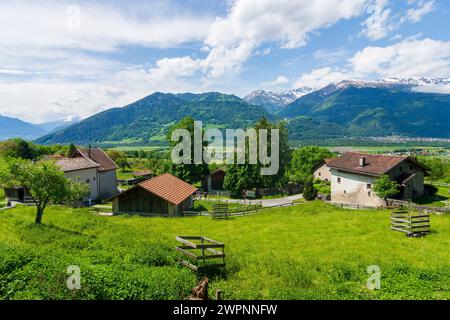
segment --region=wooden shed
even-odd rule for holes
[[[114,214],[126,213],[147,214],[158,214],[177,215],[182,213],[182,211],[192,209],[193,205],[193,195],[197,192],[197,188],[177,178],[170,174],[166,173],[143,182],[112,198]]]
[[[226,173],[224,169],[219,169],[212,172],[202,180],[202,186],[203,190],[208,192],[224,190],[223,186]]]

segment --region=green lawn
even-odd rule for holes
[[[439,207],[444,207],[450,205],[450,198],[449,187],[439,186],[435,186],[439,189],[435,196],[426,197],[416,200],[415,199],[415,203],[422,205],[432,206]]]
[[[44,227],[33,226],[34,209],[22,207],[0,213],[0,299],[38,298],[55,299],[173,299],[186,296],[197,281],[192,271],[176,266],[175,235],[203,235],[225,243],[227,268],[225,272],[211,277],[211,293],[220,287],[226,299],[450,299],[450,216],[431,216],[432,233],[424,238],[407,238],[404,234],[389,230],[389,211],[352,211],[333,207],[321,202],[311,202],[292,207],[268,210],[258,214],[215,221],[208,217],[150,218],[131,216],[104,217],[91,215],[88,209],[71,209],[52,207],[44,214]],[[79,265],[81,270],[82,290],[72,296],[65,286],[68,265]],[[381,269],[381,290],[373,292],[366,290],[367,266],[378,265]]]
[[[240,212],[244,211],[253,210],[256,208],[260,208],[262,206],[260,205],[247,205],[229,202],[228,205],[229,212],[233,213],[234,212]],[[200,200],[196,200],[194,206],[194,210],[199,211],[207,211],[212,212],[213,208],[213,206],[215,202],[209,201]],[[216,202],[219,203],[223,203],[221,200],[220,202]]]

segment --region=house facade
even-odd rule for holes
[[[326,159],[319,165],[314,169],[313,176],[315,180],[317,179],[323,181],[331,181],[331,170],[329,166],[328,167],[328,163],[332,161],[335,158],[328,158],[330,159]]]
[[[89,197],[91,201],[102,201],[107,199],[118,193],[118,185],[116,171],[118,167],[101,148],[85,148],[87,149],[78,148],[70,158],[61,158],[56,161],[57,164],[64,173],[65,177],[72,180],[87,184],[90,188],[90,193]]]
[[[110,199],[113,203],[113,214],[119,214],[123,213],[132,214],[161,214],[169,216],[173,216],[180,215],[183,211],[192,209],[194,203],[193,196],[199,189],[167,173],[142,182]]]
[[[404,200],[410,200],[423,196],[424,192],[424,178],[428,168],[413,158],[409,157],[399,157],[379,155],[370,155],[352,152],[348,152],[341,157],[333,160],[328,163],[331,171],[331,201],[335,203],[340,203],[350,205],[358,205],[372,207],[385,206],[385,200],[377,196],[373,189],[377,179],[384,175],[388,175],[390,179],[396,181],[399,185],[399,193],[397,197]]]

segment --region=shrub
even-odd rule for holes
[[[308,201],[312,201],[312,200],[316,199],[317,195],[318,192],[313,183],[313,179],[311,178],[309,178],[306,182],[304,187],[303,194],[304,199]]]

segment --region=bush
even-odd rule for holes
[[[316,199],[318,192],[314,185],[313,180],[312,178],[311,178],[307,180],[304,187],[303,194],[304,199],[308,201],[312,201],[312,200]]]

